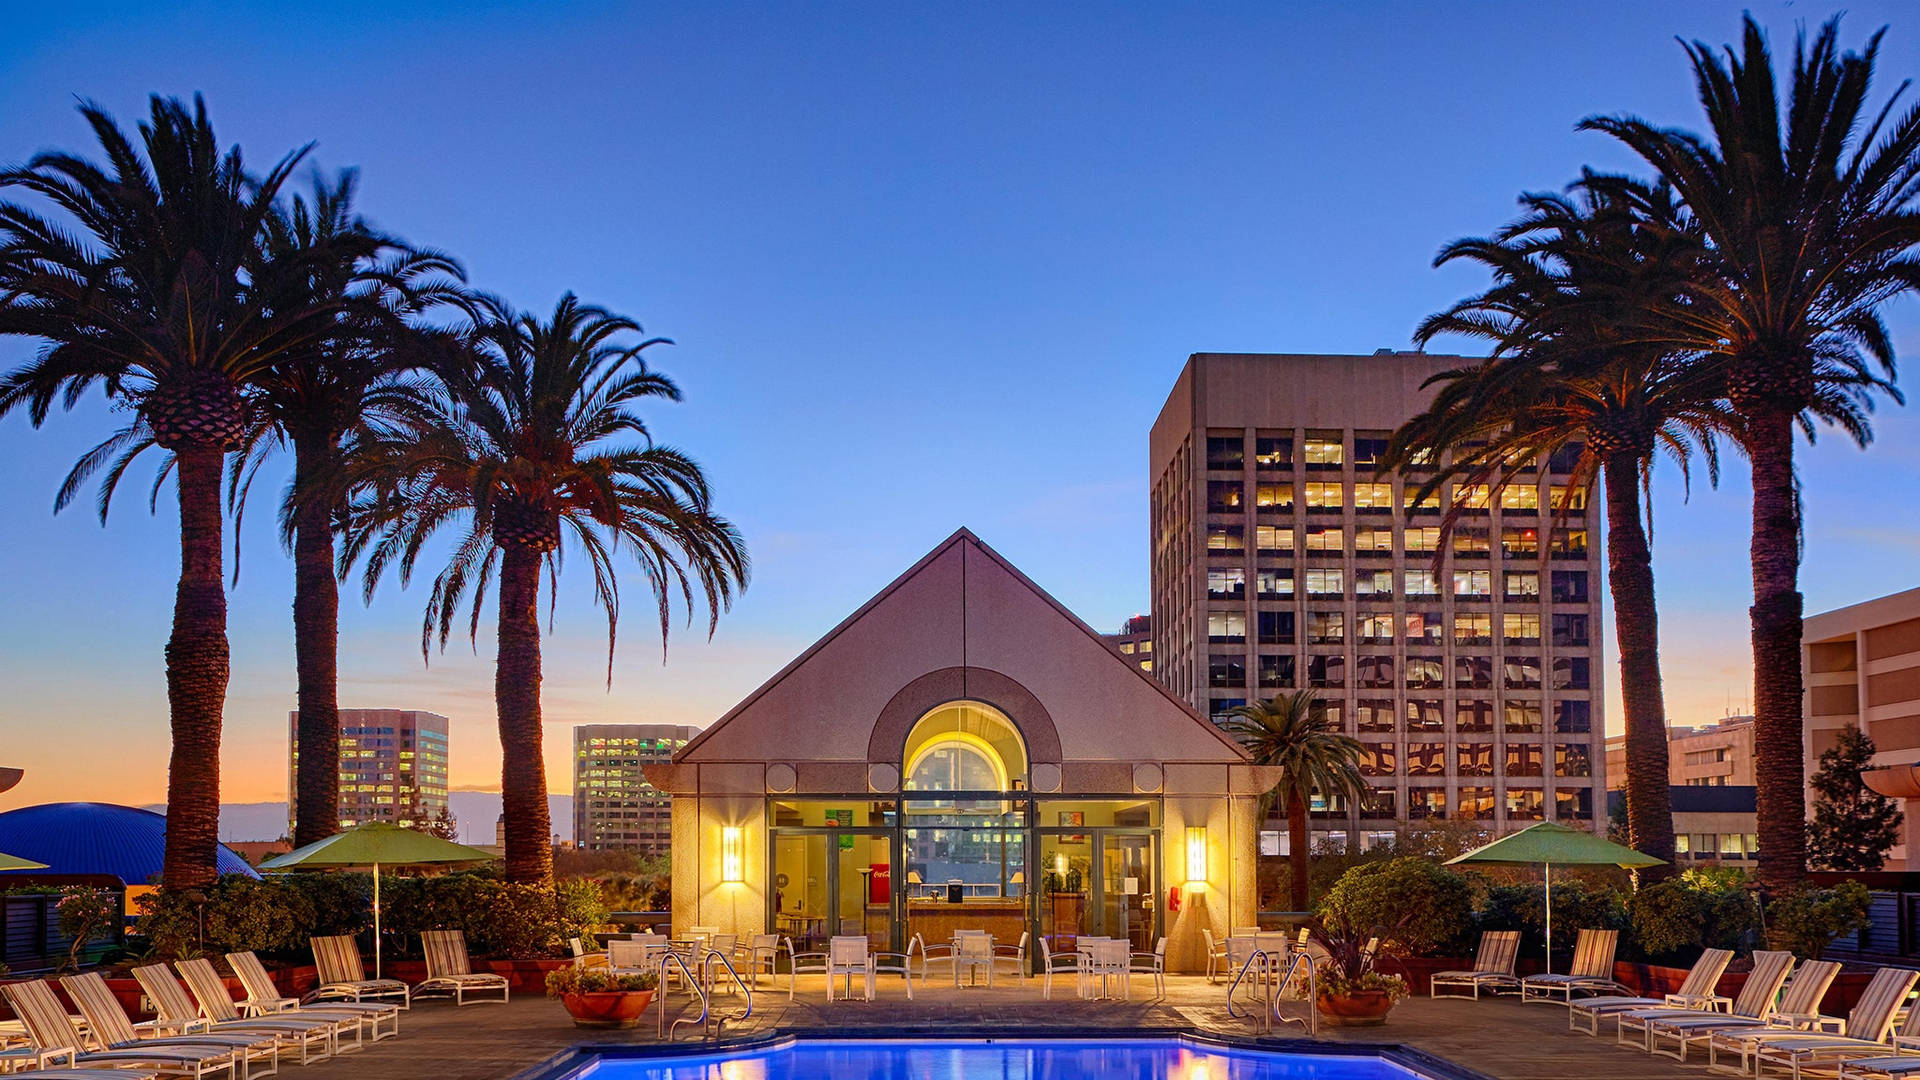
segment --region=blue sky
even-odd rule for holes
[[[699,456],[756,557],[755,582],[712,642],[678,632],[666,666],[643,618],[626,625],[613,688],[605,692],[603,625],[579,576],[565,583],[545,683],[555,790],[569,723],[618,719],[707,723],[958,525],[967,524],[1098,628],[1147,606],[1146,430],[1191,351],[1363,352],[1406,345],[1416,321],[1480,284],[1470,269],[1429,267],[1441,243],[1506,221],[1519,191],[1559,186],[1582,166],[1629,164],[1605,139],[1572,131],[1585,114],[1627,111],[1690,126],[1698,113],[1676,35],[1731,41],[1742,4],[816,5],[41,5],[10,12],[0,44],[0,160],[52,146],[89,150],[73,101],[91,96],[132,124],[149,93],[206,93],[218,131],[260,165],[311,139],[319,165],[363,169],[362,209],[381,226],[461,256],[480,285],[540,310],[569,288],[679,342],[653,355],[688,397],[647,417],[657,435]],[[96,404],[32,431],[21,416],[0,424],[0,548],[10,555],[0,602],[0,747],[31,776],[9,799],[160,797],[166,744],[161,660],[177,560],[171,512],[148,517],[135,478],[105,531],[83,510],[49,513],[58,479],[112,419]],[[1747,699],[1745,473],[1734,462],[1718,494],[1658,477],[1655,536],[1672,715],[1704,721]],[[1920,464],[1920,427],[1907,409],[1886,409],[1867,457],[1829,437],[1806,457],[1809,611],[1915,586],[1920,515],[1903,496]],[[455,718],[454,783],[494,785],[490,641],[419,659],[420,592],[387,584],[370,607],[343,608],[342,704],[433,708]],[[246,526],[242,579],[231,595],[234,654],[224,791],[229,800],[277,798],[285,791],[285,715],[293,700],[289,564],[261,513]],[[1847,43],[1889,22],[1882,87],[1920,71],[1920,25],[1901,4],[1849,4]],[[1823,19],[1826,7],[1753,4],[1784,53],[1796,19]],[[1890,313],[1904,352],[1920,346],[1912,304]],[[25,357],[25,345],[0,342],[0,362]]]

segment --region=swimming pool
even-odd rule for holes
[[[1244,1047],[1185,1037],[1127,1038],[860,1039],[788,1037],[722,1051],[663,1055],[641,1047],[583,1048],[572,1061],[551,1062],[542,1073],[552,1080],[894,1080],[1075,1080],[1094,1076],[1132,1080],[1425,1080],[1434,1073],[1394,1061],[1394,1052],[1326,1053]]]

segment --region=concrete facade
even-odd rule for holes
[[[699,733],[699,728],[683,725],[641,724],[589,724],[574,727],[574,845],[581,850],[624,850],[652,856],[666,852],[671,842],[670,799],[644,779],[643,767],[670,762],[674,754]]]
[[[448,812],[447,772],[449,735],[447,717],[425,711],[392,709],[339,709],[340,751],[339,825],[343,829],[375,820],[408,828],[426,828]],[[289,713],[289,832],[297,809],[298,711]]]
[[[1754,786],[1754,718],[1750,716],[1730,716],[1708,725],[1688,727],[1670,726],[1668,730],[1669,748],[1669,783],[1674,786]],[[1623,790],[1626,781],[1624,735],[1616,735],[1606,739],[1606,782],[1609,790]]]
[[[1920,763],[1920,587],[1806,617],[1804,622],[1802,656],[1805,687],[1804,740],[1807,773],[1810,777],[1821,754],[1834,745],[1837,731],[1847,726],[1863,726],[1876,747],[1875,766],[1902,766]],[[1920,852],[1918,799],[1906,798],[1905,842],[1891,850],[1885,870],[1910,870],[1914,852]]]
[[[672,795],[674,927],[706,925],[743,935],[773,929],[799,936],[860,931],[896,950],[935,940],[977,908],[1005,945],[1020,931],[1070,937],[1105,924],[1145,938],[1167,937],[1170,968],[1203,969],[1202,926],[1219,936],[1256,920],[1254,807],[1273,770],[1252,766],[1238,745],[1174,697],[971,533],[961,529],[680,751],[671,765],[647,767],[648,778]],[[1003,790],[954,795],[922,780],[913,749],[932,719],[956,711],[995,717],[1012,749]],[[958,849],[1000,851],[997,880],[966,880]],[[967,890],[964,902],[945,906],[931,900],[949,880]],[[820,882],[838,876],[836,896],[818,901]],[[974,736],[955,730],[953,753]]]
[[[1538,473],[1501,491],[1444,492],[1468,506],[1446,551],[1438,550],[1441,503],[1409,507],[1421,477],[1377,476],[1373,465],[1393,430],[1426,406],[1430,375],[1473,362],[1466,358],[1386,351],[1372,356],[1196,354],[1189,358],[1152,429],[1150,442],[1152,595],[1156,677],[1194,708],[1217,719],[1233,705],[1311,687],[1365,747],[1376,794],[1363,805],[1316,808],[1316,837],[1368,842],[1423,818],[1462,818],[1501,833],[1547,818],[1605,828],[1599,508],[1586,490],[1568,487],[1568,460],[1538,463]]]

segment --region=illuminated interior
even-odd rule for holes
[[[941,705],[923,716],[909,733],[904,752],[903,787],[909,791],[1014,791],[1027,787],[1027,756],[1024,742],[1013,723],[997,709],[976,701],[959,701]]]

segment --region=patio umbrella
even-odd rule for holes
[[[361,825],[262,862],[261,869],[274,870],[371,867],[373,877],[372,909],[375,929],[376,979],[381,976],[381,943],[380,866],[394,867],[486,861],[496,857],[483,850],[449,841],[426,833],[378,822]]]
[[[0,871],[23,870],[42,869],[49,865],[0,852]]]
[[[1541,822],[1449,860],[1448,865],[1470,863],[1495,864],[1539,864],[1544,867],[1547,971],[1551,973],[1552,910],[1551,871],[1552,865],[1614,865],[1626,868],[1660,865],[1663,861],[1607,840],[1590,832],[1551,822]]]

